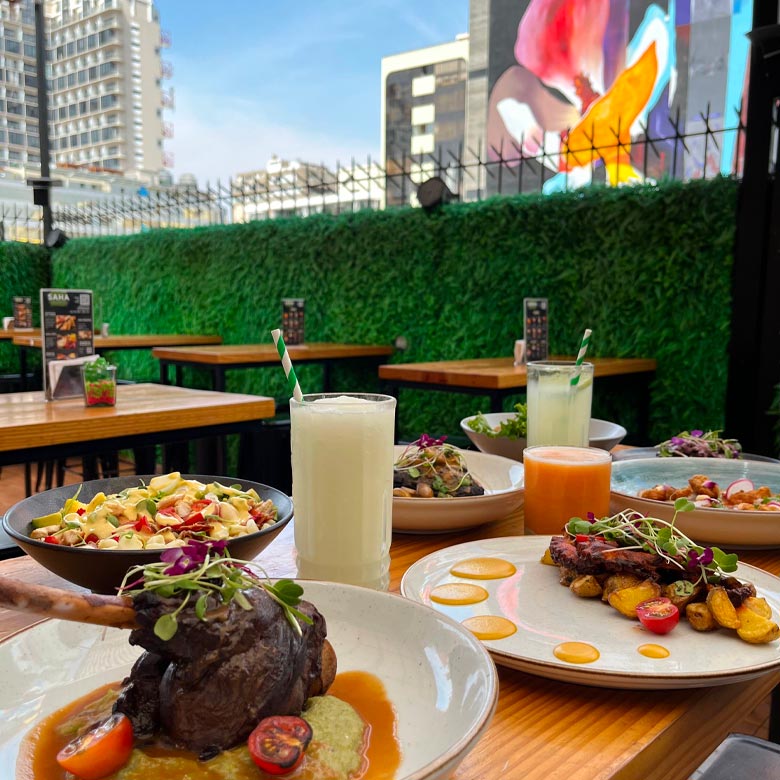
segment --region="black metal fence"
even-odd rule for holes
[[[620,185],[674,179],[708,178],[720,174],[741,177],[745,130],[740,107],[731,125],[709,111],[683,123],[678,115],[652,127],[610,128],[604,143],[604,129],[578,133],[577,141],[562,139],[553,150],[539,139],[520,139],[520,143],[480,151],[482,143],[426,154],[396,156],[383,163],[370,159],[333,167],[276,161],[275,168],[198,187],[180,185],[104,195],[93,192],[78,201],[73,191],[53,190],[53,223],[70,237],[131,234],[153,229],[171,227],[183,228],[318,213],[338,213],[416,204],[419,185],[436,176],[446,185],[450,198],[473,202],[490,196],[569,189],[592,183]],[[9,240],[41,241],[40,210],[30,205],[0,202],[3,236]]]

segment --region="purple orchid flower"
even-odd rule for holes
[[[703,435],[703,431],[701,430],[693,430],[690,432],[692,437],[701,438]]]
[[[226,540],[212,541],[212,540],[204,542],[192,539],[182,546],[165,549],[160,556],[161,561],[169,564],[164,571],[165,575],[174,576],[187,573],[196,569],[203,564],[207,556],[212,553],[222,553],[227,543]]]
[[[437,439],[432,437],[427,434],[423,433],[419,438],[418,443],[421,448],[426,448],[428,447],[442,445],[446,441],[447,437],[446,435],[441,437]]]
[[[694,570],[700,567],[709,565],[714,559],[712,548],[706,547],[700,555],[696,550],[690,550],[688,553],[688,559],[687,568],[690,570]]]
[[[587,514],[587,518],[588,522],[592,524],[596,522],[596,517],[594,513],[589,511]]]

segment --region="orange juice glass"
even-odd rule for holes
[[[536,534],[559,534],[571,517],[587,518],[589,512],[599,518],[608,515],[610,502],[611,456],[609,452],[600,449],[565,446],[537,446],[524,449],[523,457],[525,492],[525,526]]]

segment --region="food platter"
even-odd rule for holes
[[[326,616],[329,638],[337,651],[339,671],[364,670],[379,676],[397,713],[397,733],[403,754],[397,780],[442,780],[450,775],[489,725],[497,702],[498,683],[495,667],[479,641],[448,618],[394,595],[350,586],[312,581],[305,583],[305,594]],[[37,720],[102,684],[124,678],[141,650],[128,644],[126,631],[52,620],[40,622],[0,644],[0,710],[5,715],[0,723],[0,778],[13,779],[20,740]]]
[[[696,474],[706,475],[724,488],[738,479],[748,478],[757,486],[766,485],[775,493],[780,492],[780,464],[758,461],[705,458],[676,458],[672,457],[619,461],[612,465],[611,495],[610,508],[614,513],[631,507],[647,515],[670,521],[675,511],[672,503],[640,498],[637,493],[658,484],[685,486],[689,478]],[[708,543],[734,548],[769,548],[780,547],[780,513],[767,511],[750,511],[721,508],[698,508],[690,512],[679,512],[675,523],[678,529],[699,543]]]
[[[485,489],[485,495],[448,498],[393,498],[392,523],[394,531],[408,533],[444,533],[477,526],[502,519],[521,507],[524,500],[523,465],[511,459],[475,451],[461,450],[468,469]],[[394,459],[398,458],[406,448],[398,444],[395,448]]]
[[[497,538],[465,543],[440,550],[416,562],[404,575],[401,586],[403,596],[430,606],[460,622],[475,615],[501,615],[512,621],[519,629],[506,639],[483,641],[496,663],[554,680],[611,688],[640,689],[666,689],[706,687],[749,679],[780,667],[780,641],[763,645],[748,645],[731,632],[697,633],[683,622],[672,633],[659,637],[642,629],[639,623],[628,619],[596,599],[581,599],[559,584],[557,567],[540,564],[540,558],[549,543],[550,536]],[[450,574],[452,566],[469,558],[486,556],[509,561],[518,569],[512,577],[477,582],[489,592],[487,601],[468,606],[447,606],[430,601],[432,588],[448,582],[469,582]],[[751,581],[772,606],[776,621],[780,612],[780,579],[754,567],[741,564],[735,576]],[[558,660],[552,650],[562,642],[587,642],[601,653],[594,663],[576,664]],[[636,651],[640,645],[656,642],[671,651],[669,657],[661,659],[648,658]]]

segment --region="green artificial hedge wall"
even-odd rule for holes
[[[652,384],[651,437],[655,442],[686,428],[719,428],[723,425],[730,309],[730,276],[738,183],[721,179],[614,189],[597,187],[558,195],[503,197],[477,203],[451,204],[432,214],[412,208],[332,216],[324,215],[182,230],[158,230],[132,236],[72,240],[52,255],[54,285],[90,288],[113,333],[175,332],[220,334],[226,343],[271,342],[269,331],[280,324],[281,297],[306,298],[306,340],[390,344],[403,335],[409,347],[391,358],[395,362],[511,355],[514,340],[522,335],[522,301],[525,296],[549,297],[551,352],[575,353],[584,328],[592,328],[591,356],[656,357],[659,369]],[[486,399],[465,395],[407,390],[400,394],[400,435],[406,439],[422,433],[458,433],[460,418],[487,407]],[[281,367],[229,372],[228,390],[286,396]],[[637,430],[634,399],[601,392],[596,381],[594,414],[624,423],[631,434]],[[375,367],[342,367],[333,374],[337,390],[375,389],[377,383]],[[156,363],[145,353],[115,353],[123,377],[157,378]],[[322,377],[317,366],[302,366],[299,372],[304,391],[318,391]],[[187,382],[207,386],[203,374],[187,376]]]
[[[34,317],[37,317],[39,292],[40,288],[49,286],[51,273],[49,251],[39,245],[16,242],[0,242],[0,289],[4,298],[0,307],[1,316],[11,316],[13,312],[13,296],[28,296],[32,297]],[[7,341],[0,341],[0,374],[18,374],[19,370],[18,348]],[[27,367],[39,366],[39,360],[34,358]],[[39,325],[38,320],[34,318],[34,325]]]

